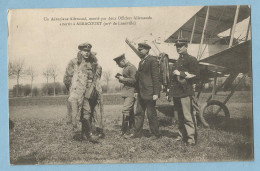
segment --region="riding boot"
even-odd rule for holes
[[[134,116],[129,116],[129,128],[130,130],[134,128],[134,122],[135,124]]]
[[[105,139],[105,134],[103,129],[98,127],[96,129],[98,137],[99,138],[103,139],[104,137]]]
[[[122,127],[121,126],[122,135],[124,135],[127,131],[128,127],[128,123],[127,119],[128,119],[126,115],[123,114]]]
[[[122,124],[122,135],[127,134],[125,133],[129,133],[130,128],[129,125],[130,127],[129,122],[130,117],[129,116],[125,116],[124,114],[124,118]]]
[[[85,119],[82,119],[82,130],[81,132],[82,140],[86,140],[92,143],[98,143],[98,140],[92,136],[91,131],[91,125],[89,121]]]

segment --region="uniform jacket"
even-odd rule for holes
[[[122,74],[124,78],[124,79],[120,81],[120,82],[124,84],[121,92],[123,98],[124,97],[134,97],[134,93],[136,80],[136,74],[137,70],[136,67],[129,62],[128,61],[126,65],[123,69]]]
[[[140,61],[137,74],[136,75],[136,81],[137,79],[136,86],[136,92],[140,94],[141,98],[147,100],[151,100],[153,99],[153,95],[158,95],[159,97],[160,90],[161,84],[160,86],[159,75],[159,63],[155,57],[148,55],[146,58]]]
[[[178,70],[180,71],[180,80],[184,79],[186,80],[182,81],[184,83],[180,83],[177,79],[177,76],[171,73],[171,78],[170,91],[169,95],[172,97],[183,97],[192,96],[194,95],[194,91],[192,86],[194,82],[195,79],[198,79],[199,75],[199,67],[198,62],[196,58],[192,56],[187,53],[180,55],[180,56],[176,62],[175,62],[171,71],[172,72],[177,69]],[[185,79],[186,76],[185,72],[195,75],[195,77],[189,79]]]
[[[96,84],[96,80],[100,79],[102,71],[102,69],[97,63],[97,59],[92,53],[89,59],[84,59],[78,52],[78,56],[70,61],[66,69],[63,81],[70,93],[70,97],[72,97],[76,99],[82,98],[83,95],[87,96],[88,91],[87,90],[95,84]],[[102,88],[97,87],[98,92]]]

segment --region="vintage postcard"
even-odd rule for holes
[[[251,5],[224,5],[222,6],[188,6],[142,7],[92,8],[37,9],[8,9],[8,75],[9,109],[9,152],[11,165],[78,164],[131,163],[199,162],[226,161],[254,161],[253,115],[252,106]]]

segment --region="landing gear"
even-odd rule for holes
[[[199,114],[199,116],[200,120],[205,127],[209,127],[213,128],[226,126],[227,125],[229,120],[230,120],[230,114],[228,109],[225,104],[219,101],[215,100],[211,100],[209,101],[201,107]]]

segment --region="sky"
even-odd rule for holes
[[[78,51],[78,45],[85,42],[92,43],[92,51],[97,52],[97,58],[104,71],[111,70],[112,74],[122,71],[115,63],[113,59],[121,54],[125,53],[128,60],[137,66],[140,59],[136,56],[125,42],[126,38],[137,43],[147,40],[148,43],[159,37],[163,40],[167,38],[190,17],[196,13],[202,7],[141,7],[109,8],[59,9],[20,9],[8,11],[8,27],[9,31],[8,44],[8,57],[9,61],[20,59],[24,60],[27,67],[31,66],[36,70],[37,76],[34,82],[37,84],[47,82],[42,75],[44,69],[48,66],[52,64],[56,65],[59,69],[58,81],[62,81],[66,66],[71,59],[75,58]],[[108,17],[115,18],[120,22],[129,21],[131,20],[118,20],[124,18],[135,17],[134,16],[149,17],[153,19],[134,20],[137,25],[118,25],[114,26],[92,25],[82,25],[60,26],[60,23],[67,23],[72,21],[51,21],[51,18],[68,18],[72,17],[83,18],[92,18],[99,17],[99,23],[101,18],[108,18],[102,21],[109,23]],[[30,78],[23,78],[20,83],[25,84],[30,82]],[[9,88],[15,84],[15,79],[9,79]],[[152,54],[159,53],[153,46]],[[172,46],[172,52],[175,52],[175,48]],[[50,21],[44,21],[47,17]],[[183,10],[188,11],[183,14]]]
[[[42,75],[44,69],[51,65],[57,65],[59,73],[57,81],[62,82],[63,76],[67,65],[70,60],[76,57],[78,50],[78,45],[85,42],[92,43],[92,51],[97,52],[98,63],[102,66],[104,72],[109,71],[114,75],[121,70],[112,59],[124,53],[127,59],[137,67],[140,60],[125,42],[126,38],[136,43],[147,41],[152,47],[151,54],[156,55],[158,51],[151,42],[160,37],[161,43],[165,40],[201,8],[201,6],[193,6],[191,7],[143,7],[97,8],[52,9],[22,9],[10,10],[8,13],[8,28],[9,32],[8,43],[8,57],[9,61],[21,59],[25,61],[25,66],[34,68],[38,76],[34,80],[35,84],[45,83],[46,79]],[[177,54],[173,44],[164,44],[157,44],[160,50],[169,54],[170,58],[177,58]],[[137,25],[103,25],[104,23],[115,22],[128,22],[135,21]],[[100,25],[77,25],[77,22],[103,22]],[[147,17],[151,19],[136,20],[132,19],[127,21],[130,17],[134,18],[134,16]],[[89,20],[63,20],[71,17],[82,18],[86,18]],[[22,78],[20,82],[24,84],[30,83],[30,78]],[[9,79],[9,88],[16,84],[15,79]],[[98,18],[100,20],[90,21],[89,18]],[[73,25],[62,26],[59,24],[67,24],[69,23]],[[117,20],[108,20],[109,17],[116,19]],[[107,19],[100,21],[102,17]],[[58,18],[52,21],[52,18]]]

